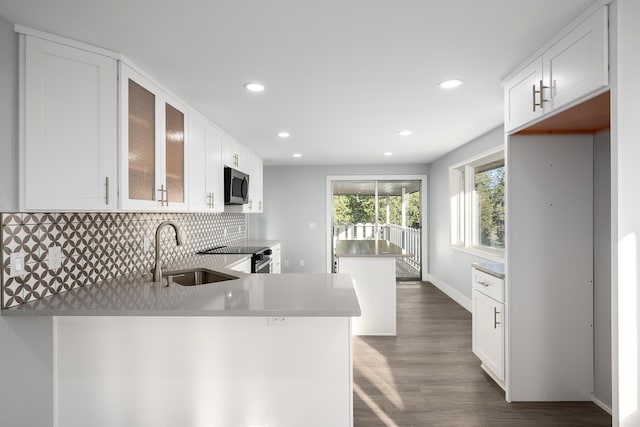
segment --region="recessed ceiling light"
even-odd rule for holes
[[[288,138],[290,136],[289,132],[283,131],[280,132],[276,135],[281,138]]]
[[[394,154],[391,152],[386,152],[385,151],[384,156],[391,156]]]
[[[451,79],[453,80],[447,80],[442,82],[438,84],[439,87],[443,89],[451,89],[456,88],[462,85],[464,83],[460,80],[456,79]]]
[[[244,84],[244,88],[252,92],[260,92],[264,91],[265,87],[262,84],[254,82],[249,82]]]
[[[408,136],[412,134],[412,132],[408,130],[402,130],[396,133],[400,136]]]
[[[303,156],[299,153],[297,153],[293,154],[294,159],[295,158],[299,158]]]

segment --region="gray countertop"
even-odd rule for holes
[[[502,279],[506,278],[505,277],[504,267],[504,263],[490,262],[475,262],[471,264],[475,268],[486,273]]]
[[[401,257],[412,256],[412,255],[398,246],[386,240],[338,240],[336,243],[336,257]]]
[[[237,277],[233,280],[195,286],[151,282],[151,275],[139,273],[112,279],[69,291],[2,311],[2,315],[89,316],[287,316],[338,317],[360,316],[360,309],[351,277],[344,274],[247,274],[228,269],[248,258],[250,255],[195,255],[168,265],[164,272],[185,270],[193,268],[206,268]]]

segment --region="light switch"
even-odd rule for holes
[[[11,253],[10,258],[10,277],[21,276],[25,274],[24,259],[24,253],[20,252]]]
[[[310,222],[309,225],[309,229],[314,230],[316,229],[316,223],[314,222]]]

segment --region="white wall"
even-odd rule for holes
[[[52,331],[52,321],[50,317],[37,318],[0,316],[0,420],[0,424],[14,427],[53,426]],[[0,212],[18,211],[18,180],[17,176],[18,158],[18,117],[18,42],[11,23],[0,17]]]
[[[452,288],[454,293],[456,292],[469,300],[470,308],[471,290],[471,263],[476,262],[488,261],[476,256],[461,252],[450,247],[450,215],[449,192],[449,167],[457,163],[481,153],[504,144],[504,130],[501,126],[459,148],[430,164],[429,183],[429,272],[435,284]]]
[[[594,232],[594,372],[594,397],[610,408],[612,403],[611,368],[611,236],[611,203],[610,132],[602,132],[594,136],[593,176],[594,206],[593,226]]]
[[[282,244],[282,254],[281,258],[282,272],[325,273],[326,269],[327,234],[326,225],[326,177],[332,175],[381,175],[426,174],[429,168],[425,165],[380,165],[378,166],[265,166],[264,171],[264,214],[249,214],[249,237],[253,239],[267,239],[280,240]],[[300,260],[304,260],[304,266],[300,266]],[[310,228],[311,223],[315,224],[315,229]],[[285,261],[289,261],[289,267],[285,266]]]
[[[617,24],[617,36],[613,41],[617,50],[617,62],[614,66],[616,83],[612,95],[612,218],[617,245],[613,246],[612,291],[614,324],[612,329],[614,344],[614,360],[613,375],[618,385],[614,390],[614,426],[618,418],[621,426],[640,426],[640,291],[640,250],[639,246],[640,234],[640,168],[638,164],[640,157],[640,117],[638,71],[640,67],[640,3],[636,0],[618,0],[613,11],[613,22]]]

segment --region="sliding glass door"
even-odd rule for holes
[[[406,250],[411,256],[398,259],[396,271],[398,280],[421,280],[422,224],[422,203],[421,180],[345,180],[331,181],[333,211],[332,216],[332,249],[333,271],[336,272],[335,251],[336,240],[361,240],[374,239],[387,240]]]

